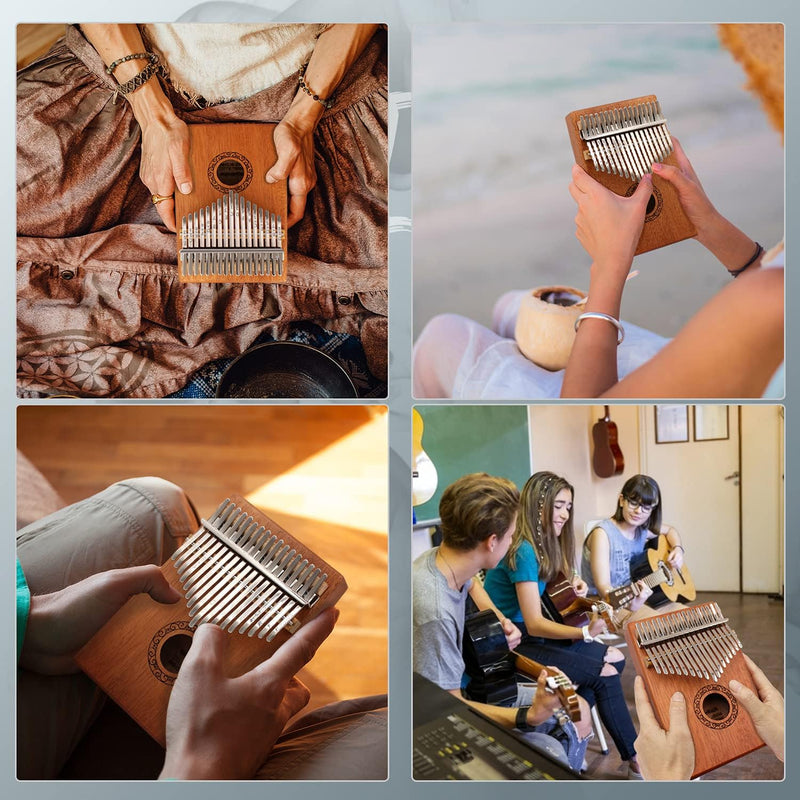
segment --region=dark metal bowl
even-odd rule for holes
[[[253,347],[234,360],[223,373],[216,392],[217,398],[310,398],[314,399],[331,398],[357,398],[355,386],[343,368],[332,358],[311,346],[295,342],[270,342]]]

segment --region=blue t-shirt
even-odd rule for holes
[[[523,622],[523,617],[516,592],[515,583],[528,582],[537,582],[540,596],[545,589],[546,581],[539,579],[539,565],[533,546],[525,540],[520,546],[516,555],[516,568],[512,570],[509,566],[506,555],[497,567],[487,571],[484,586],[492,601],[504,616],[516,623]]]

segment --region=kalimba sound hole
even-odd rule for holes
[[[722,694],[715,692],[710,692],[702,699],[702,708],[703,714],[711,720],[716,722],[720,722],[726,719],[730,714],[731,710],[731,706],[727,698]]]
[[[181,665],[191,646],[192,640],[192,636],[182,633],[178,633],[166,639],[162,645],[159,654],[159,660],[161,665],[164,670],[176,676]]]
[[[218,164],[216,168],[216,176],[219,182],[224,185],[230,187],[234,187],[239,185],[245,177],[245,167],[240,161],[233,159],[225,159]]]
[[[651,215],[656,208],[657,204],[657,200],[654,194],[651,194],[646,209],[646,215]]]

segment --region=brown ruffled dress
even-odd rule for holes
[[[334,106],[323,115],[315,134],[317,186],[309,197],[304,218],[289,231],[290,265],[286,284],[182,284],[177,276],[175,235],[163,226],[139,177],[140,130],[126,101],[113,102],[114,85],[98,55],[75,26],[45,56],[18,74],[17,129],[17,281],[18,393],[23,396],[66,394],[89,397],[157,398],[182,388],[194,371],[211,360],[241,354],[263,331],[277,340],[289,336],[291,323],[310,320],[327,329],[360,337],[372,375],[385,382],[387,364],[387,116],[386,31],[380,29],[338,86]],[[284,115],[298,87],[294,76],[249,98],[206,108],[193,108],[167,86],[174,107],[185,121],[278,121]]]

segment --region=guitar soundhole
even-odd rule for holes
[[[166,672],[177,675],[181,665],[191,646],[192,641],[192,637],[183,633],[178,633],[166,639],[162,645],[159,654],[159,659],[162,667]]]

